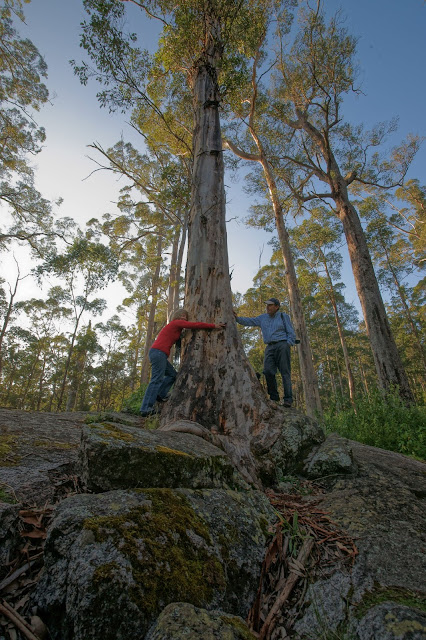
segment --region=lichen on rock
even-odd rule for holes
[[[81,476],[83,484],[89,490],[98,492],[121,488],[148,487],[177,487],[200,488],[214,487],[236,489],[248,489],[247,484],[233,466],[225,453],[213,445],[198,437],[187,433],[151,431],[126,426],[107,423],[96,423],[83,427],[81,445]]]
[[[145,640],[255,640],[255,636],[251,632],[242,618],[235,616],[227,615],[220,611],[209,611],[196,607],[189,603],[178,602],[168,605],[162,612],[147,636]]]
[[[60,504],[48,534],[45,553],[45,573],[38,586],[35,601],[54,639],[69,640],[120,640],[136,634],[141,638],[167,603],[185,601],[202,608],[220,608],[233,615],[246,616],[256,591],[265,546],[264,521],[270,521],[276,516],[263,494],[249,491],[243,493],[221,490],[155,489],[114,491],[96,495],[76,495]]]

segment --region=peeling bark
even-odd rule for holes
[[[166,424],[180,419],[198,422],[211,431],[217,432],[223,447],[242,474],[251,483],[259,485],[255,461],[250,450],[250,439],[265,427],[274,411],[245,355],[232,310],[232,299],[229,272],[225,215],[224,173],[219,108],[220,96],[214,67],[218,51],[213,49],[205,61],[200,60],[194,71],[192,80],[194,115],[194,133],[193,142],[194,160],[191,207],[189,220],[185,302],[191,320],[229,323],[224,331],[188,331],[183,343],[181,367],[169,401],[162,411],[161,424]]]

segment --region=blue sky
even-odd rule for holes
[[[95,95],[97,88],[93,82],[84,88],[73,74],[69,59],[80,60],[79,37],[79,23],[85,16],[80,0],[35,0],[25,7],[26,27],[17,25],[20,33],[30,38],[45,58],[48,67],[51,101],[38,116],[38,122],[46,128],[47,140],[44,151],[36,158],[38,187],[45,197],[55,199],[60,196],[65,200],[57,214],[72,216],[83,226],[87,220],[113,211],[121,184],[107,172],[91,174],[95,167],[87,157],[90,153],[87,145],[96,141],[106,148],[114,144],[122,135],[138,144],[123,115],[111,115],[99,108]],[[360,70],[360,82],[364,95],[349,99],[344,109],[348,119],[353,123],[364,122],[368,126],[398,115],[400,124],[395,144],[410,132],[425,135],[426,71],[426,3],[422,0],[341,0],[325,0],[326,12],[332,12],[340,6],[346,16],[348,30],[359,38],[358,55]],[[245,228],[241,220],[247,213],[250,202],[241,189],[242,180],[229,191],[227,218],[239,218],[228,225],[229,262],[233,270],[233,288],[243,293],[251,285],[253,277],[258,269],[260,257],[263,265],[269,261],[270,249],[267,245],[270,234]],[[138,20],[139,10],[128,2],[132,30],[143,29],[143,39],[148,44],[154,30],[152,21],[148,26]],[[425,181],[426,149],[424,145],[409,171],[409,177]],[[359,307],[350,269],[346,265],[343,279],[347,285],[347,298]],[[119,293],[114,293],[111,308],[113,313]],[[23,285],[21,296],[27,294]]]

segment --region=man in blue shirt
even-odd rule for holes
[[[284,407],[291,407],[293,400],[292,395],[290,346],[294,346],[296,337],[289,315],[279,311],[280,303],[277,298],[270,298],[266,303],[266,313],[253,318],[245,317],[240,317],[234,312],[237,323],[246,326],[256,326],[261,328],[263,339],[266,345],[264,360],[264,372],[268,393],[271,399],[278,402],[280,399],[277,387],[276,374],[278,369],[282,377],[284,390],[284,398],[283,403]]]

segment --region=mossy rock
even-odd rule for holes
[[[334,476],[357,473],[358,469],[353,457],[350,441],[335,434],[330,434],[305,464],[304,474],[310,479],[327,478]]]
[[[21,456],[17,452],[18,442],[18,438],[14,435],[6,433],[0,435],[0,466],[5,467],[15,466],[20,463]]]
[[[106,491],[116,489],[162,487],[216,488],[247,489],[247,485],[231,463],[227,455],[221,450],[197,436],[185,433],[149,431],[112,423],[105,422],[92,424],[83,428],[81,443],[81,476],[84,487],[94,492]]]
[[[424,640],[426,637],[426,615],[423,611],[392,602],[385,602],[370,609],[366,615],[354,626],[354,631],[358,640]]]
[[[256,460],[259,476],[264,486],[277,486],[282,477],[292,474],[302,473],[307,460],[325,439],[324,432],[317,422],[298,411],[286,412],[284,417],[280,414],[273,420],[251,440],[251,451]]]
[[[349,441],[357,473],[341,473],[320,482],[324,491],[316,507],[328,513],[332,521],[347,535],[353,537],[357,550],[352,566],[325,566],[314,576],[306,594],[304,605],[294,626],[297,640],[327,637],[362,640],[416,640],[425,637],[426,564],[424,551],[426,524],[425,513],[426,465],[400,454]]]
[[[245,617],[255,596],[266,542],[265,523],[274,520],[274,512],[263,494],[255,491],[239,492],[221,490],[157,489],[144,489],[129,491],[114,491],[96,495],[76,495],[60,503],[49,531],[45,551],[45,572],[37,588],[35,602],[54,640],[126,640],[130,637],[143,637],[163,609],[172,602],[185,601],[201,608],[219,608],[230,614]]]
[[[255,636],[251,632],[242,618],[235,616],[227,615],[220,611],[209,611],[195,607],[187,603],[172,603],[165,608],[146,638],[148,640],[255,640]]]

